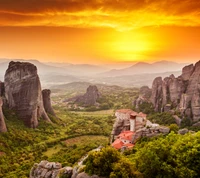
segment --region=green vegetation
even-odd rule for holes
[[[138,109],[134,108],[132,109],[139,112],[142,112],[149,115],[150,114],[154,114],[155,113],[154,108],[152,103],[144,102],[141,104],[140,104]]]
[[[14,112],[7,110],[4,111],[6,118],[6,122],[9,132],[0,134],[0,152],[5,153],[0,156],[0,177],[7,178],[28,178],[30,170],[34,163],[39,162],[42,160],[55,161],[59,161],[63,166],[76,164],[80,158],[86,154],[89,151],[101,145],[104,146],[109,143],[109,135],[111,131],[113,123],[113,117],[110,115],[111,111],[109,113],[101,111],[100,113],[96,112],[95,115],[90,114],[86,115],[79,113],[72,113],[58,107],[56,108],[57,116],[61,119],[59,120],[50,116],[55,123],[51,124],[41,121],[37,129],[32,129],[25,127],[21,121],[17,117]]]
[[[154,123],[156,123],[162,125],[167,125],[174,124],[176,123],[174,118],[173,118],[172,114],[164,112],[162,113],[155,113],[148,116],[148,119]]]
[[[199,170],[200,164],[200,132],[193,134],[179,135],[172,132],[168,135],[149,139],[144,139],[136,144],[133,150],[126,152],[122,155],[112,148],[105,148],[100,152],[95,152],[91,153],[86,161],[86,166],[85,171],[91,174],[96,173],[96,174],[112,178],[156,178],[173,178],[198,178],[200,174]]]
[[[89,83],[85,83],[77,82],[79,83],[74,83],[68,84],[64,87],[60,86],[60,89],[58,85],[59,89],[55,89],[51,92],[53,92],[52,98],[57,105],[61,107],[66,107],[68,110],[73,111],[81,111],[79,110],[86,111],[96,111],[113,109],[130,108],[132,107],[132,103],[135,98],[137,97],[138,93],[138,89],[136,88],[125,88],[113,85],[113,86],[104,85],[102,84],[98,84],[96,85],[98,89],[101,94],[101,98],[97,101],[99,104],[99,106],[94,106],[82,107],[81,103],[74,103],[74,101],[66,102],[64,101],[66,100],[73,97],[83,95],[86,91],[86,90],[89,85]]]
[[[94,152],[90,153],[86,161],[86,164],[85,171],[91,175],[95,174],[98,175],[113,178],[121,178],[119,177],[126,178],[124,177],[130,178],[134,177],[134,171],[133,166],[129,160],[123,157],[122,156],[118,151],[113,148],[109,147],[104,148],[98,152]]]

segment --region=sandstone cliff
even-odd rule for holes
[[[39,77],[37,73],[37,67],[30,63],[14,62],[10,62],[7,70],[5,75],[5,79],[4,83],[5,87],[5,95],[7,102],[9,108],[15,110],[19,116],[19,118],[23,120],[25,124],[29,127],[34,128],[38,126],[38,118],[41,118],[40,117],[49,122],[51,122],[44,109],[40,82]]]
[[[182,75],[176,78],[174,75],[172,75],[163,79],[161,77],[157,77],[153,82],[152,87],[152,92],[150,100],[152,103],[155,109],[155,111],[162,112],[162,111],[177,110],[182,114],[182,117],[190,118],[193,122],[196,122],[200,120],[200,61],[194,65],[192,64],[187,66],[182,69]],[[139,102],[143,102],[146,100],[143,100]]]
[[[51,104],[51,96],[50,98],[51,91],[48,89],[44,89],[43,91],[42,89],[42,94],[44,107],[45,111],[50,114],[54,116],[56,116]]]
[[[142,87],[141,87],[139,92],[139,96],[133,103],[133,104],[136,108],[140,107],[138,106],[144,102],[149,102],[149,100],[151,96],[152,92],[150,88],[148,86],[144,86]]]
[[[1,96],[0,98],[0,132],[6,132],[7,130],[5,122],[4,117],[2,110],[2,108],[3,102]]]
[[[97,100],[100,98],[100,94],[98,90],[97,86],[93,85],[90,85],[87,89],[86,93],[82,96],[78,97],[75,102],[80,103],[81,103],[85,106],[93,106],[97,104]]]

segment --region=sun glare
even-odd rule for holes
[[[146,53],[150,51],[151,50],[153,46],[152,45],[148,40],[147,37],[143,36],[139,34],[135,35],[137,34],[126,33],[124,32],[120,35],[122,36],[116,37],[118,38],[114,40],[111,47],[113,52],[115,52],[115,54],[119,56],[117,57],[121,59],[119,60],[134,61],[140,60],[146,58]]]

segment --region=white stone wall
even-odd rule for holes
[[[130,119],[130,131],[136,132],[135,131],[135,119]]]

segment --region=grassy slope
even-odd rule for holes
[[[63,166],[76,164],[79,159],[89,151],[99,146],[108,144],[109,136],[112,127],[113,121],[113,117],[109,115],[112,112],[96,112],[94,116],[92,113],[88,114],[78,113],[71,113],[61,108],[56,108],[57,115],[61,120],[57,120],[55,124],[50,124],[40,121],[40,126],[36,129],[30,129],[25,127],[21,121],[19,121],[14,113],[10,111],[5,111],[6,121],[8,128],[9,132],[0,134],[0,152],[4,152],[7,154],[0,157],[0,177],[9,178],[13,178],[18,177],[22,178],[27,177],[31,168],[35,162],[39,162],[44,159],[51,161],[57,161],[62,162]],[[51,118],[54,120],[56,118]]]

